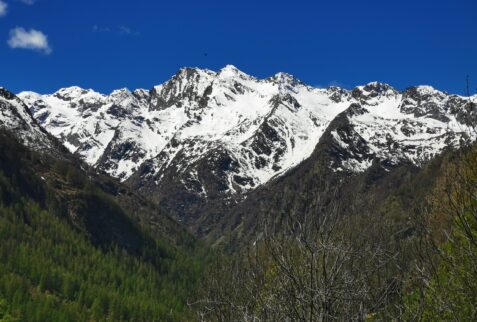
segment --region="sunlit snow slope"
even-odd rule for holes
[[[237,170],[229,174],[229,190],[235,190],[234,175],[242,183],[238,189],[249,189],[265,182],[274,176],[294,166],[310,155],[327,125],[339,113],[348,107],[350,100],[335,101],[329,97],[335,91],[312,88],[303,84],[289,75],[280,73],[268,79],[260,80],[245,74],[232,66],[227,66],[216,73],[206,70],[187,68],[180,70],[171,80],[148,91],[138,90],[131,92],[125,89],[115,91],[108,96],[76,87],[64,88],[51,95],[40,95],[29,91],[18,94],[30,107],[36,119],[55,136],[61,139],[70,150],[77,153],[89,163],[123,180],[131,176],[144,161],[148,160],[154,164],[153,169],[147,176],[154,176],[172,164],[183,163],[184,168],[207,150],[226,149],[237,164]],[[182,162],[175,157],[186,148],[188,162]]]
[[[149,90],[117,90],[108,95],[77,87],[64,88],[50,95],[41,95],[31,92],[23,92],[18,95],[29,107],[36,120],[52,134],[61,140],[70,151],[76,153],[88,163],[130,184],[143,192],[154,193],[154,187],[165,185],[167,190],[171,190],[171,182],[178,186],[191,196],[205,200],[222,196],[240,195],[286,172],[310,156],[330,123],[339,115],[347,119],[347,127],[332,132],[333,139],[344,152],[329,165],[334,171],[354,173],[365,171],[376,160],[385,160],[393,164],[408,160],[417,165],[432,158],[448,146],[456,146],[474,139],[475,112],[471,101],[477,102],[477,97],[468,98],[444,93],[427,86],[412,87],[401,92],[386,84],[373,82],[350,91],[336,87],[321,89],[308,86],[288,74],[280,73],[266,79],[254,78],[229,65],[216,72],[194,68],[183,68],[168,81]]]

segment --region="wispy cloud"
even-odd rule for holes
[[[345,85],[340,82],[336,80],[332,80],[332,81],[328,83],[328,87],[345,87]]]
[[[0,17],[2,17],[6,15],[7,14],[7,10],[8,6],[5,2],[0,0]]]
[[[127,26],[123,25],[113,28],[105,26],[94,25],[92,29],[93,32],[102,33],[110,33],[108,32],[115,33],[120,35],[135,36],[139,36],[140,32],[133,29]]]
[[[20,27],[16,27],[10,31],[10,37],[7,42],[10,47],[14,49],[20,48],[21,49],[26,49],[33,50],[41,52],[45,54],[51,54],[52,50],[48,42],[48,38],[43,32],[33,29],[27,30]]]
[[[16,0],[18,1],[28,5],[32,5],[37,1],[35,0]]]
[[[104,27],[96,25],[94,25],[92,29],[94,33],[95,32],[109,32],[112,30],[108,27]]]
[[[141,34],[139,32],[134,30],[129,27],[123,25],[118,27],[120,34],[133,36],[137,36]]]
[[[313,84],[313,87],[322,89],[326,89],[330,87],[334,87],[347,88],[347,85],[340,82],[336,80],[333,80],[331,81],[325,85],[322,84],[324,83],[317,84]]]

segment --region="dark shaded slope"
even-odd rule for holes
[[[57,159],[41,153],[33,152],[19,143],[13,135],[5,131],[0,131],[0,167],[8,183],[13,186],[14,190],[5,189],[1,191],[5,204],[9,205],[23,198],[28,198],[33,200],[43,208],[68,221],[75,227],[89,236],[94,243],[107,247],[116,246],[123,248],[133,253],[137,253],[146,241],[144,230],[152,237],[174,245],[194,244],[194,240],[185,229],[166,215],[160,213],[154,205],[133,193],[127,188],[110,178],[95,174],[81,162],[70,155],[66,155],[69,159]]]

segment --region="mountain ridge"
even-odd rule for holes
[[[310,156],[331,122],[342,113],[346,113],[350,122],[343,131],[332,133],[333,138],[343,150],[350,150],[329,164],[330,168],[352,174],[363,172],[377,159],[397,164],[408,160],[417,165],[430,160],[448,146],[457,147],[476,139],[471,127],[475,122],[476,114],[471,108],[477,100],[477,95],[468,98],[439,91],[429,86],[419,86],[400,91],[385,83],[373,82],[348,90],[337,87],[321,89],[308,86],[291,75],[281,72],[262,80],[248,75],[230,64],[217,72],[195,68],[182,68],[169,80],[148,90],[115,90],[109,96],[74,86],[48,95],[23,92],[18,95],[29,107],[36,120],[63,143],[72,152],[97,169],[119,179],[172,212],[175,218],[188,223],[196,222],[205,204],[218,200],[223,204],[233,205],[244,199],[248,193],[297,166]]]

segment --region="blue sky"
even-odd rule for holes
[[[117,88],[149,88],[166,80],[182,66],[195,66],[217,70],[229,63],[256,77],[267,77],[279,71],[287,72],[314,86],[326,86],[336,84],[349,88],[375,80],[388,83],[400,89],[419,84],[427,84],[452,93],[464,94],[466,74],[470,75],[472,94],[477,89],[477,1],[471,0],[338,1],[263,1],[257,0],[221,1],[85,0],[0,0],[0,85],[15,91],[30,90],[47,93],[66,86],[77,85],[107,93]]]

